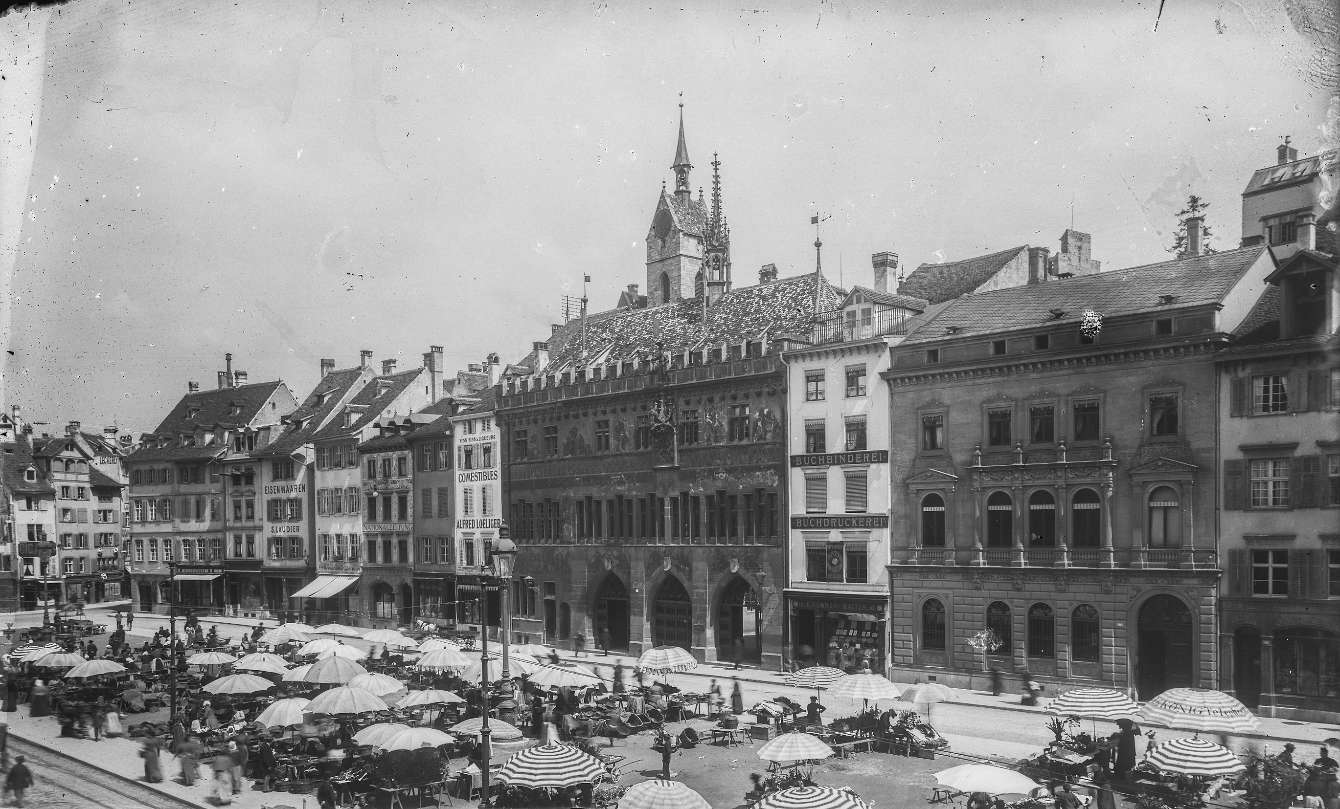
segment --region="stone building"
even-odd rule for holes
[[[1091,258],[1091,235],[1067,228],[1060,238],[1060,251],[1053,255],[1049,248],[1024,245],[988,254],[951,262],[921,264],[906,277],[898,276],[897,294],[925,299],[932,303],[940,303],[963,295],[1027,285],[1034,285],[1076,276],[1098,274],[1102,263]]]
[[[1001,669],[1015,682],[1026,671],[1042,682],[1105,684],[1132,689],[1144,700],[1171,686],[1219,686],[1217,595],[1220,573],[1216,549],[1216,435],[1214,353],[1245,320],[1275,266],[1266,248],[1256,247],[955,298],[892,349],[892,368],[883,375],[890,387],[890,462],[893,469],[892,667],[899,675],[979,687],[987,667]],[[968,641],[988,628],[1004,643],[985,656]]]
[[[40,608],[44,600],[54,604],[60,592],[59,563],[56,557],[56,491],[45,460],[35,456],[31,425],[14,422],[11,438],[0,445],[3,456],[3,469],[0,478],[3,496],[0,507],[4,509],[4,550],[0,561],[0,604],[16,611]]]

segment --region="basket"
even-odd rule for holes
[[[739,727],[739,718],[734,715],[730,715],[723,717],[720,721],[720,726],[725,729],[735,729]]]

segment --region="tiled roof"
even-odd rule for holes
[[[1281,299],[1280,288],[1272,284],[1267,286],[1261,296],[1233,334],[1235,344],[1270,342],[1278,339],[1280,332],[1279,320]]]
[[[899,284],[898,294],[921,298],[933,303],[946,301],[974,291],[1027,249],[1025,245],[990,254],[954,262],[920,265]]]
[[[1311,180],[1324,171],[1334,171],[1337,161],[1338,150],[1332,149],[1317,155],[1300,158],[1287,164],[1271,166],[1259,169],[1255,172],[1244,190],[1243,195],[1257,193],[1273,187],[1281,187]]]
[[[848,297],[855,293],[859,292],[868,300],[874,303],[898,307],[920,312],[924,311],[930,304],[928,300],[908,295],[883,292],[862,286],[856,286],[848,293]]]
[[[688,197],[681,201],[680,197],[672,193],[663,191],[662,194],[674,216],[679,229],[693,235],[702,236],[705,231],[708,217],[707,206],[701,201]]]
[[[202,460],[218,456],[226,448],[220,445],[180,446],[179,436],[186,433],[194,434],[200,426],[207,429],[217,426],[236,429],[248,425],[256,416],[263,405],[282,384],[281,380],[185,394],[152,434],[170,438],[169,446],[161,447],[148,443],[141,446],[127,458],[132,461]]]
[[[121,484],[96,468],[90,466],[89,471],[89,480],[91,488],[121,488]]]
[[[587,317],[585,343],[589,350],[583,352],[581,320],[571,321],[549,337],[550,361],[545,371],[554,371],[600,357],[607,362],[634,359],[643,351],[656,349],[659,343],[668,351],[681,351],[697,346],[710,346],[789,334],[808,333],[815,314],[815,274],[808,274],[729,291],[708,309],[704,323],[701,299],[687,299],[645,309],[611,311]],[[824,280],[820,289],[818,309],[820,313],[830,312],[842,302],[845,292]]]
[[[302,428],[287,430],[269,445],[254,454],[258,457],[281,457],[289,455],[308,442],[311,438],[324,424],[331,413],[337,408],[352,386],[357,383],[365,369],[360,367],[330,371],[320,380],[299,407],[290,414],[287,420],[290,426],[302,421]]]
[[[33,440],[32,454],[36,457],[52,457],[60,454],[65,451],[71,440],[70,436],[46,436]]]
[[[1218,302],[1268,248],[1252,247],[1154,264],[963,296],[954,300],[921,327],[909,334],[904,344],[944,339],[951,330],[955,335],[980,334],[1040,326],[1048,323],[1077,321],[1084,310],[1093,310],[1107,317],[1164,309],[1159,296],[1174,295],[1173,305],[1179,308]],[[1062,310],[1065,314],[1058,320],[1051,310]]]
[[[34,462],[31,443],[26,436],[19,435],[14,442],[4,444],[0,449],[3,453],[3,482],[6,489],[17,495],[31,494],[36,495],[54,495],[54,489],[48,477],[42,473],[41,467],[37,468],[37,479],[33,481],[25,480],[25,472],[31,466],[37,466]]]
[[[358,445],[358,451],[363,453],[384,451],[408,448],[405,434],[394,434],[374,437],[363,442]]]
[[[475,415],[483,413],[491,412],[496,409],[495,394],[495,388],[489,388],[479,392],[478,397],[479,401],[461,411],[461,415]]]
[[[356,394],[348,404],[357,407],[363,407],[362,415],[352,424],[346,427],[338,417],[312,436],[312,440],[321,440],[353,435],[370,423],[382,417],[384,409],[424,372],[422,368],[415,368],[399,373],[375,377]],[[385,390],[378,394],[379,389]]]

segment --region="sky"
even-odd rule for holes
[[[1055,248],[1066,226],[1093,233],[1093,254],[1107,270],[1163,260],[1187,193],[1205,197],[1218,247],[1237,245],[1241,192],[1253,169],[1272,164],[1283,134],[1306,155],[1329,147],[1336,101],[1305,75],[1316,49],[1299,27],[1301,2],[1023,2],[777,3],[748,8],[708,2],[625,4],[239,0],[231,4],[88,0],[0,18],[0,51],[9,51],[0,85],[0,275],[4,402],[29,420],[150,431],[195,380],[212,387],[226,351],[253,382],[282,378],[300,399],[316,384],[322,356],[349,368],[365,348],[412,368],[431,344],[444,345],[449,370],[493,353],[516,361],[560,319],[562,295],[578,295],[587,274],[592,311],[611,308],[626,284],[645,284],[645,240],[658,192],[670,175],[681,96],[695,187],[709,187],[712,153],[720,156],[736,286],[755,283],[759,266],[774,262],[785,276],[814,270],[812,214],[823,213],[824,270],[833,282],[871,284],[871,253],[897,251],[905,268],[1028,244]]]

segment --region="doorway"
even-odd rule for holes
[[[666,577],[658,589],[652,605],[651,631],[653,646],[678,646],[687,650],[692,645],[692,603],[689,595],[682,582],[672,575]]]
[[[1261,638],[1259,630],[1255,627],[1240,627],[1234,632],[1233,677],[1235,695],[1243,704],[1254,710],[1260,706],[1261,686]]]
[[[1139,610],[1136,683],[1140,700],[1147,700],[1169,688],[1194,686],[1193,628],[1190,610],[1182,600],[1170,595],[1163,594],[1152,597]]]
[[[405,583],[400,586],[400,606],[399,610],[400,614],[399,620],[400,624],[409,627],[412,623],[414,611],[413,592],[412,585]]]
[[[597,640],[602,629],[608,629],[610,636],[610,647],[614,649],[627,649],[630,637],[630,604],[627,588],[618,576],[611,572],[606,574],[595,594],[594,606],[595,628]]]
[[[718,660],[758,663],[761,659],[758,601],[757,595],[747,581],[739,575],[735,575],[723,588],[718,605],[715,628]]]

